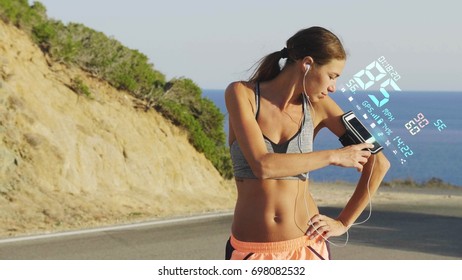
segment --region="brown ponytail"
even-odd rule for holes
[[[280,59],[287,57],[286,65],[290,64],[307,56],[311,56],[316,64],[321,65],[327,64],[333,59],[346,60],[346,53],[338,37],[327,29],[316,26],[301,30],[286,41],[287,48],[280,51],[274,52],[268,55],[259,61],[257,68],[250,78],[248,82],[261,82],[274,79],[281,71],[281,68],[279,64]]]
[[[280,67],[279,62],[282,57],[281,55],[281,51],[277,51],[279,52],[274,52],[268,55],[259,61],[258,66],[256,70],[251,77],[249,81],[251,82],[272,80],[274,78],[281,72],[281,68]]]

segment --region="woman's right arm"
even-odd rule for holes
[[[236,82],[229,85],[225,92],[225,99],[230,121],[230,127],[250,167],[257,178],[264,179],[268,179],[288,176],[292,176],[321,168],[330,165],[336,165],[346,167],[352,167],[356,168],[360,171],[370,155],[370,151],[362,151],[367,147],[371,148],[371,144],[363,144],[355,145],[336,150],[331,150],[319,151],[302,154],[290,154],[268,153],[264,140],[262,132],[255,118],[254,110],[252,106],[254,94],[247,86],[240,82]]]

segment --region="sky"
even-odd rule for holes
[[[48,16],[66,23],[71,22],[81,23],[116,39],[129,48],[136,49],[147,55],[156,69],[165,74],[168,80],[177,77],[186,77],[191,79],[203,89],[224,89],[231,81],[247,79],[251,73],[250,68],[265,55],[283,48],[287,39],[301,29],[313,26],[322,26],[332,31],[341,39],[348,54],[347,63],[337,85],[342,85],[356,73],[383,55],[387,61],[400,76],[399,84],[400,90],[435,91],[462,91],[461,79],[462,75],[462,37],[460,31],[462,24],[462,2],[455,0],[426,1],[406,0],[351,1],[333,0],[327,1],[271,0],[263,1],[241,0],[226,1],[212,0],[159,0],[40,0],[47,8]]]

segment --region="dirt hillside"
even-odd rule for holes
[[[81,228],[177,215],[184,215],[232,208],[236,196],[231,183],[222,179],[210,162],[190,145],[184,132],[174,126],[153,110],[146,112],[134,108],[134,99],[126,93],[117,91],[105,82],[92,77],[79,69],[50,62],[29,38],[26,34],[14,27],[0,22],[0,237],[39,232]],[[81,79],[90,89],[91,97],[81,96],[70,89],[74,79]]]

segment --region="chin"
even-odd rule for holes
[[[318,97],[316,97],[309,100],[311,103],[317,103],[321,101],[322,100]]]

